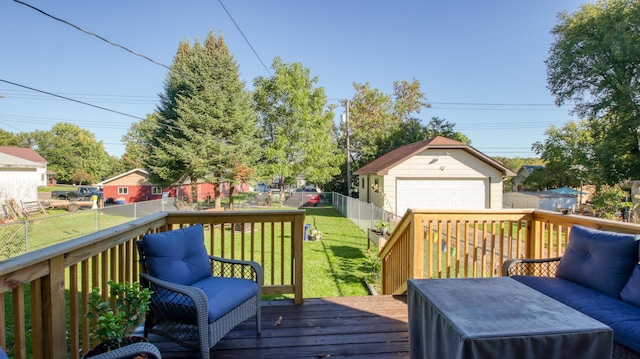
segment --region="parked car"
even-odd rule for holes
[[[320,202],[321,192],[320,190],[314,187],[305,187],[296,189],[287,197],[286,202],[293,203],[299,201],[300,205],[305,206],[318,206]]]
[[[58,199],[67,200],[65,199],[74,200],[89,200],[93,195],[97,195],[99,198],[103,198],[103,192],[98,187],[88,186],[80,186],[74,189],[66,190],[51,191],[51,198]]]
[[[257,184],[255,188],[256,192],[268,192],[269,190],[269,188],[265,183],[261,182]]]

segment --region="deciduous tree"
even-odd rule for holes
[[[28,145],[19,134],[16,134],[0,129],[0,146],[19,147],[29,147]]]
[[[598,134],[604,145],[616,150],[608,152],[615,155],[600,163],[606,173],[619,178],[607,177],[606,182],[613,183],[629,177],[640,179],[640,45],[640,3],[636,0],[600,0],[595,3],[586,4],[573,14],[563,13],[559,15],[559,23],[551,30],[555,38],[546,61],[548,87],[556,99],[556,104],[575,103],[575,113],[591,122],[591,126],[598,131],[607,130]],[[597,155],[594,159],[599,160],[605,156]],[[606,148],[593,148],[601,151]]]
[[[302,177],[308,182],[319,184],[326,182],[339,172],[340,164],[344,161],[344,157],[338,150],[334,136],[333,111],[327,104],[327,99],[323,87],[315,87],[318,81],[317,77],[311,77],[310,70],[298,63],[287,64],[277,57],[271,66],[275,73],[269,77],[257,77],[254,82],[254,102],[258,113],[264,151],[263,166],[265,175],[279,179],[280,194],[283,199],[285,181]]]
[[[424,135],[424,139],[432,138],[437,136],[441,136],[449,138],[467,144],[471,144],[471,140],[467,136],[462,133],[454,130],[455,124],[446,120],[447,119],[442,119],[436,116],[437,117],[432,117],[430,121],[424,127],[423,131]]]
[[[144,167],[145,161],[145,157],[147,154],[146,146],[152,142],[152,138],[157,130],[158,122],[157,123],[158,112],[147,115],[142,121],[132,123],[126,134],[122,136],[122,141],[125,145],[125,151],[122,157],[123,163],[127,170]]]
[[[543,143],[539,141],[533,144],[532,148],[541,158],[545,165],[543,169],[535,170],[526,180],[527,186],[535,190],[544,190],[566,186],[575,187],[579,186],[581,179],[588,183],[596,179],[599,172],[598,164],[593,161],[593,154],[592,150],[594,142],[591,132],[586,121],[576,122],[572,121],[559,128],[553,125],[545,131],[546,138]]]
[[[98,181],[106,178],[113,173],[113,166],[118,160],[108,154],[104,148],[102,141],[97,141],[94,134],[72,123],[57,123],[48,131],[37,130],[31,133],[35,149],[39,154],[49,162],[48,168],[56,173],[56,178],[63,182],[74,182],[74,174],[85,173],[82,178]]]

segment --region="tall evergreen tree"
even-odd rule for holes
[[[153,136],[144,136],[149,142],[142,161],[150,172],[151,180],[165,185],[190,179],[192,186],[192,197],[195,202],[198,181],[216,182],[216,206],[220,205],[220,185],[223,181],[232,183],[238,179],[237,169],[255,165],[259,149],[256,139],[257,118],[252,108],[251,97],[239,75],[239,68],[221,37],[217,37],[211,32],[203,43],[196,41],[192,47],[188,42],[181,42],[170,71],[165,82],[165,92],[161,94]]]
[[[327,98],[322,87],[314,87],[319,79],[310,77],[310,71],[298,63],[287,64],[277,57],[273,63],[274,75],[270,77],[259,77],[254,82],[255,89],[254,100],[259,116],[265,151],[264,158],[265,174],[278,178],[282,196],[285,182],[301,176],[307,181],[319,184],[329,181],[331,177],[338,173],[340,164],[344,161],[344,157],[337,149],[337,144],[333,135],[333,111],[327,107]]]

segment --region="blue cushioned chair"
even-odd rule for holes
[[[137,242],[140,257],[141,269],[140,279],[142,284],[154,291],[145,323],[144,330],[145,337],[150,333],[156,333],[184,346],[200,349],[203,358],[209,358],[210,349],[235,326],[252,317],[256,317],[257,334],[261,331],[260,323],[261,317],[260,304],[263,279],[262,269],[258,263],[247,261],[230,260],[208,255],[204,243],[204,232],[201,224],[176,230],[147,234]]]

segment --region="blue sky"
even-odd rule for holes
[[[467,135],[475,148],[491,156],[532,157],[531,144],[545,139],[544,132],[551,125],[560,126],[576,118],[570,115],[571,106],[556,107],[546,85],[546,58],[553,39],[550,33],[560,11],[575,12],[585,1],[564,0],[420,1],[327,0],[309,1],[221,0],[259,57],[252,50],[218,1],[65,1],[23,0],[31,5],[170,67],[180,40],[204,39],[211,30],[223,36],[249,89],[257,76],[267,76],[273,59],[278,55],[286,62],[301,62],[319,80],[318,85],[324,87],[330,103],[354,96],[353,83],[368,83],[384,92],[391,93],[393,81],[418,79],[431,107],[416,115],[426,123],[436,115],[455,124],[455,129]],[[113,46],[11,0],[0,0],[0,79],[94,104],[137,117],[143,117],[156,109],[158,94],[162,92],[167,69]],[[0,82],[0,128],[12,132],[48,130],[57,122],[71,122],[94,133],[111,155],[119,156],[125,151],[120,139],[137,119],[71,102]]]

